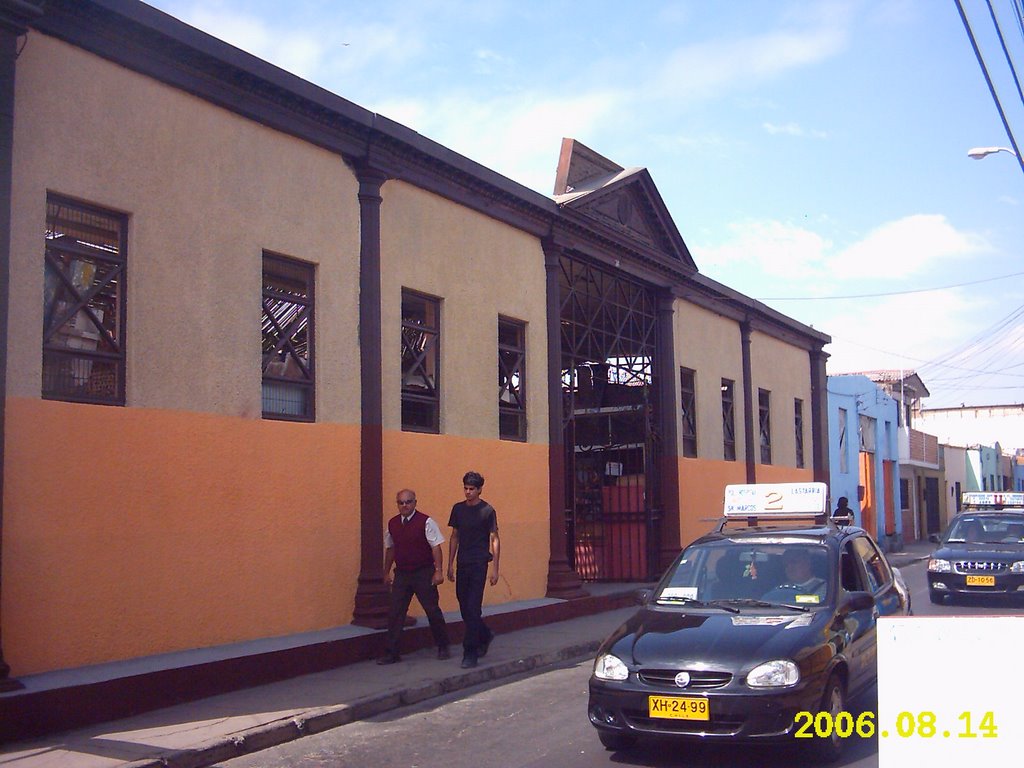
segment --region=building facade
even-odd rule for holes
[[[828,376],[830,460],[830,492],[833,504],[841,497],[846,497],[855,513],[855,521],[887,548],[901,548],[903,534],[899,498],[898,403],[867,377],[862,375]]]
[[[502,582],[486,596],[489,603],[584,595],[587,580],[647,581],[719,512],[726,482],[828,480],[824,335],[700,274],[647,169],[625,169],[570,139],[561,146],[554,197],[542,196],[411,131],[132,0],[24,2],[2,1],[5,122],[1,127],[4,288],[3,505],[0,520],[0,680],[152,655],[313,632],[351,623],[379,628],[386,614],[382,535],[397,490],[409,487],[442,527],[469,468],[486,476],[485,496],[498,510],[502,534]],[[454,590],[442,588],[442,607],[456,609]]]

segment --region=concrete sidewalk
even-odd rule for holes
[[[640,585],[587,585],[604,592],[605,605],[613,608],[498,634],[489,653],[476,669],[462,670],[458,646],[453,646],[453,659],[437,661],[434,649],[420,642],[420,649],[404,655],[401,664],[380,667],[372,660],[363,660],[323,671],[239,690],[30,741],[18,742],[0,747],[0,768],[107,768],[126,765],[135,768],[203,768],[225,760],[452,692],[593,654],[603,638],[636,609],[626,598]],[[887,557],[894,566],[906,567],[925,560],[935,547],[927,542],[915,542]],[[500,627],[501,609],[487,613],[493,624]],[[409,636],[418,630],[423,638],[429,637],[422,618]],[[523,614],[536,608],[518,606]]]
[[[380,667],[372,659],[267,684],[243,689],[34,740],[4,745],[0,750],[0,768],[109,768],[113,766],[199,768],[455,691],[593,654],[604,637],[636,610],[633,605],[497,634],[488,654],[476,669],[461,669],[461,648],[453,645],[451,660],[437,660],[435,648],[423,648],[403,655],[402,663]],[[619,605],[625,585],[618,585]]]

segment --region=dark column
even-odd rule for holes
[[[680,503],[678,439],[679,407],[675,396],[677,371],[674,351],[674,298],[668,290],[658,295],[658,375],[660,379],[659,394],[659,424],[662,435],[662,449],[659,468],[662,514],[658,571],[664,570],[675,559],[681,548],[680,533]]]
[[[742,366],[744,401],[743,413],[744,417],[745,452],[746,470],[746,483],[756,483],[756,465],[759,452],[758,445],[755,441],[755,433],[759,435],[759,428],[755,431],[755,403],[752,378],[751,347],[751,325],[748,319],[741,323]]]
[[[10,239],[12,192],[13,126],[15,103],[15,76],[19,42],[26,43],[27,24],[42,13],[36,4],[11,0],[1,0],[0,5],[0,566],[2,566],[3,532],[3,481],[5,472],[4,455],[6,412],[5,414],[9,295]],[[23,688],[22,684],[9,676],[10,668],[4,660],[2,645],[2,632],[3,618],[0,614],[0,692]],[[2,567],[0,567],[0,594],[2,594]]]
[[[356,169],[359,185],[360,222],[359,325],[361,402],[360,471],[360,566],[352,623],[381,629],[387,625],[388,589],[383,580],[383,525],[382,362],[380,229],[381,188],[388,177],[381,171],[364,166]]]
[[[548,597],[569,599],[587,596],[577,572],[571,569],[566,554],[565,506],[566,500],[561,368],[561,330],[560,326],[561,306],[559,277],[561,248],[545,240],[543,244],[545,256],[548,372],[547,370],[549,420],[549,496],[550,556],[546,593]]]
[[[828,354],[819,349],[809,351],[811,386],[812,467],[814,480],[828,484],[830,477],[829,454],[828,415],[826,362]]]

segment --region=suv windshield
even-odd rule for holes
[[[828,552],[825,547],[805,542],[754,542],[734,540],[725,540],[692,545],[686,549],[673,568],[668,571],[656,589],[653,598],[656,603],[666,605],[686,603],[690,601],[750,604],[758,602],[806,607],[826,602],[832,588],[829,577]]]
[[[971,515],[967,514],[961,517],[956,521],[950,530],[947,541],[952,542],[983,543],[1019,543],[1024,542],[1024,514],[987,514]]]

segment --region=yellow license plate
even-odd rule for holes
[[[988,587],[995,586],[995,577],[987,575],[966,575],[966,586],[984,586]]]
[[[649,696],[649,709],[650,717],[655,718],[696,720],[709,720],[709,707],[707,697],[681,697]]]

